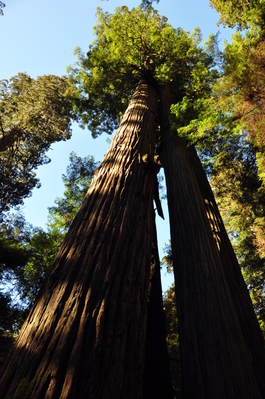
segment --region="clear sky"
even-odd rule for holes
[[[85,53],[93,39],[93,27],[96,22],[95,13],[98,5],[106,11],[113,11],[115,7],[125,5],[130,8],[138,6],[141,0],[111,0],[107,1],[93,0],[37,0],[4,0],[6,6],[4,10],[4,16],[0,18],[1,55],[0,64],[0,79],[8,79],[20,72],[25,72],[34,77],[46,74],[65,75],[67,65],[73,64],[76,60],[73,54],[73,49],[78,45]],[[79,129],[77,125],[73,125],[73,136],[69,141],[55,144],[48,154],[51,160],[49,164],[40,167],[37,172],[41,182],[41,188],[33,191],[33,196],[25,200],[24,213],[27,221],[36,226],[45,227],[48,212],[47,207],[52,206],[55,198],[63,195],[64,188],[62,183],[61,177],[69,163],[69,153],[74,150],[78,156],[94,155],[96,161],[101,161],[109,145],[107,140],[109,136],[103,135],[96,139],[92,139],[89,131]],[[208,0],[160,0],[159,4],[154,3],[154,7],[159,10],[161,15],[165,15],[174,28],[180,27],[191,33],[195,27],[199,26],[203,35],[203,41],[207,40],[208,35],[220,31],[220,42],[231,37],[231,31],[217,26],[218,16],[214,9],[210,8]],[[166,210],[167,204],[165,199],[162,203],[165,215],[165,222],[157,216],[158,224],[158,234],[160,257],[164,256],[162,249],[169,238],[168,215]],[[171,278],[165,277],[162,271],[163,289],[169,284]]]

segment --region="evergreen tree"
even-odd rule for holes
[[[141,397],[145,348],[147,305],[151,274],[152,233],[154,226],[152,205],[154,181],[154,174],[145,160],[145,155],[154,159],[156,100],[155,90],[145,84],[140,84],[134,95],[110,148],[96,174],[84,201],[66,237],[41,295],[29,315],[22,329],[14,350],[10,354],[1,382],[2,391],[6,396],[19,391],[19,382],[25,377],[28,383],[35,382],[31,397],[47,396],[54,397]],[[11,371],[13,362],[17,363],[18,367],[15,379]],[[30,322],[39,319],[38,325]],[[47,314],[40,319],[38,314]],[[132,225],[132,217],[137,220]]]
[[[243,271],[243,275],[250,292],[255,311],[264,333],[264,280],[263,278],[265,269],[264,258],[264,191],[260,180],[258,176],[258,170],[256,162],[256,153],[252,144],[241,139],[234,147],[233,154],[228,152],[221,158],[216,160],[211,177],[211,182],[219,209],[230,237],[240,265]]]
[[[183,377],[183,387],[185,395],[190,398],[216,397],[217,393],[223,398],[246,396],[251,398],[262,397],[264,361],[264,342],[239,267],[229,245],[218,214],[213,208],[214,200],[208,195],[204,197],[201,190],[203,182],[201,176],[195,173],[194,166],[189,160],[195,157],[187,151],[185,141],[170,136],[163,144],[163,156],[162,160],[165,170],[168,193],[168,200],[171,224],[171,234],[174,270],[176,283],[176,291]],[[214,227],[218,226],[217,235],[220,231],[220,245],[214,236],[209,219],[209,210],[214,222]],[[206,375],[210,384],[203,382]],[[242,371],[237,373],[239,363]],[[208,202],[210,206],[208,211],[205,205]],[[252,344],[254,333],[256,342]],[[203,357],[203,366],[199,365]],[[214,362],[218,358],[218,365]],[[192,367],[193,373],[189,373]]]
[[[52,143],[71,138],[71,120],[74,116],[71,103],[64,95],[67,88],[67,82],[65,78],[61,78],[51,75],[44,76],[33,79],[23,72],[7,81],[3,79],[0,83],[0,199],[0,213],[8,210],[12,207],[23,203],[23,198],[27,197],[35,186],[40,186],[34,170],[39,166],[50,161],[45,154]]]
[[[229,1],[221,0],[210,0],[210,5],[215,8],[217,12],[221,14],[220,18],[220,22],[231,27],[237,26],[242,29],[251,27],[255,29],[259,28],[264,29],[264,25],[265,7],[263,1],[255,0],[248,1],[242,0],[233,0]]]
[[[4,220],[0,226],[0,306],[1,310],[0,325],[0,363],[2,364],[7,355],[8,351],[14,343],[24,318],[26,317],[26,312],[25,308],[17,299],[20,293],[19,287],[23,274],[23,270],[30,256],[26,246],[30,238],[30,228],[26,223],[23,216],[19,213],[10,213],[5,215]]]
[[[236,24],[246,30],[242,33],[236,32],[232,37],[232,42],[226,44],[223,56],[222,73],[214,88],[214,96],[208,116],[208,130],[203,139],[208,147],[203,149],[203,154],[211,163],[211,183],[227,229],[230,233],[234,247],[245,277],[261,325],[264,325],[263,287],[264,263],[264,255],[263,251],[265,235],[264,224],[264,178],[265,174],[264,147],[264,3],[255,1],[251,3],[214,1],[212,3],[221,14],[221,21]],[[199,129],[206,127],[203,121]]]
[[[19,283],[22,298],[26,299],[31,304],[33,303],[46,278],[49,271],[55,259],[63,240],[81,205],[92,179],[98,165],[92,156],[81,158],[73,152],[70,155],[70,163],[66,170],[66,174],[63,174],[62,178],[65,188],[64,197],[55,199],[55,206],[49,208],[49,212],[47,224],[47,232],[40,228],[34,228],[27,246],[27,250],[30,255],[24,267],[22,277]]]
[[[63,239],[81,204],[97,166],[92,157],[79,158],[75,153],[70,153],[70,163],[63,178],[65,188],[64,197],[56,200],[56,206],[50,208],[47,232],[40,228],[34,228],[26,223],[23,215],[19,211],[4,214],[0,229],[1,233],[0,246],[0,275],[1,283],[0,304],[1,308],[0,331],[0,362],[2,363],[17,335],[24,319],[27,315],[28,309],[33,303],[54,261]]]
[[[184,394],[189,398],[219,397],[224,398],[239,397],[258,398],[264,396],[264,387],[260,376],[264,369],[264,350],[257,321],[238,267],[230,262],[231,248],[224,233],[217,209],[197,163],[196,153],[186,150],[186,142],[172,130],[182,126],[183,122],[176,113],[169,114],[173,103],[192,118],[198,117],[211,93],[211,86],[216,74],[213,68],[214,39],[204,49],[199,47],[200,36],[198,31],[191,36],[180,30],[175,30],[151,8],[129,10],[123,6],[113,14],[98,12],[99,22],[95,29],[96,39],[85,57],[79,50],[79,64],[72,68],[72,86],[68,92],[74,102],[82,123],[90,128],[94,136],[104,131],[113,131],[122,115],[120,126],[109,150],[63,243],[46,284],[22,329],[16,346],[10,354],[1,382],[4,394],[18,393],[23,376],[32,390],[30,397],[130,397],[141,398],[145,390],[143,360],[146,352],[148,296],[154,265],[152,261],[152,246],[154,229],[153,196],[159,206],[159,199],[155,190],[158,158],[155,154],[155,143],[166,174],[171,227],[173,257],[177,286],[176,292],[180,332]],[[212,217],[220,232],[220,248],[211,226]],[[211,199],[211,214],[206,205],[206,199]],[[256,343],[248,346],[250,336]],[[15,378],[12,371],[16,363],[17,369]],[[234,295],[239,293],[242,304]],[[260,351],[257,359],[257,347]]]

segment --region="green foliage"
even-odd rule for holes
[[[210,35],[208,39],[201,48],[197,48],[197,53],[194,62],[191,66],[189,77],[185,85],[185,94],[180,101],[171,105],[171,111],[176,117],[173,127],[178,130],[178,134],[185,137],[192,142],[200,140],[204,135],[206,114],[207,114],[212,105],[212,88],[219,75],[218,68],[221,61],[221,54],[218,47],[218,35]],[[202,129],[200,125],[203,120],[204,124]]]
[[[9,298],[8,305],[9,303],[9,311],[11,315],[20,302],[14,298],[21,298],[24,277],[23,276],[25,266],[31,257],[31,253],[29,249],[29,243],[31,239],[31,235],[32,227],[26,223],[23,214],[16,212],[4,214],[2,217],[2,221],[0,225],[0,233],[1,237],[0,242],[0,273],[1,289],[2,295]]]
[[[216,158],[211,179],[211,183],[220,212],[224,221],[225,227],[228,232],[243,273],[244,278],[249,289],[254,308],[261,326],[265,333],[265,295],[264,297],[265,288],[264,284],[265,278],[265,254],[264,250],[265,236],[265,191],[259,179],[255,151],[252,144],[245,138],[238,139],[237,145],[229,151],[224,152],[222,157]]]
[[[25,246],[30,237],[30,227],[26,224],[22,214],[3,214],[0,226],[0,313],[0,367],[16,338],[25,316],[25,310],[21,304],[16,300],[19,295],[19,287],[18,283],[21,278],[23,269],[29,258],[29,253]]]
[[[58,234],[65,234],[74,218],[82,202],[90,184],[94,173],[98,165],[94,160],[94,156],[83,157],[85,158],[78,157],[73,151],[70,155],[70,164],[67,168],[66,175],[61,176],[65,187],[64,196],[63,198],[57,198],[55,201],[56,206],[49,208],[48,227],[48,231],[53,233],[58,231]]]
[[[0,226],[0,271],[3,272],[6,270],[14,271],[19,267],[23,267],[26,263],[29,257],[29,253],[26,249],[26,245],[30,239],[31,230],[31,226],[26,223],[23,215],[20,212],[14,213],[15,212],[2,215]]]
[[[190,99],[200,97],[204,91],[209,91],[213,72],[210,73],[210,77],[206,76],[209,69],[213,64],[213,37],[206,50],[199,47],[201,36],[200,32],[197,28],[191,36],[181,29],[175,29],[168,23],[166,18],[158,15],[157,11],[150,7],[144,9],[140,7],[130,10],[125,6],[116,9],[114,14],[97,10],[98,22],[94,29],[95,33],[95,40],[90,46],[87,55],[83,54],[80,49],[75,49],[79,61],[69,69],[69,78],[71,86],[68,90],[68,94],[74,102],[76,111],[78,112],[81,124],[88,127],[94,136],[103,132],[111,133],[118,125],[118,121],[125,110],[133,90],[140,80],[147,80],[157,88],[162,85],[170,84],[173,104],[181,101],[185,95]]]
[[[70,120],[74,117],[71,104],[64,94],[67,87],[67,82],[65,78],[61,78],[51,75],[43,76],[33,79],[24,73],[20,73],[8,81],[3,79],[0,83],[0,213],[7,210],[11,207],[23,203],[23,198],[29,195],[32,189],[39,184],[34,171],[38,166],[50,162],[45,154],[53,142],[71,138]]]
[[[40,228],[34,228],[32,231],[30,240],[26,247],[29,254],[30,254],[28,259],[20,274],[16,285],[19,291],[20,299],[29,307],[34,301],[39,291],[42,286],[49,271],[54,261],[63,238],[53,234],[49,234]]]
[[[0,368],[17,337],[18,333],[20,329],[25,316],[25,313],[23,309],[17,305],[14,305],[11,296],[6,292],[1,292],[0,295]]]
[[[65,187],[64,196],[55,200],[55,205],[49,209],[47,228],[47,232],[39,228],[33,228],[30,241],[27,246],[27,251],[31,254],[23,270],[23,277],[20,284],[21,296],[30,303],[33,302],[43,283],[55,259],[64,237],[68,230],[84,198],[92,179],[92,177],[98,165],[92,156],[82,158],[77,156],[73,151],[70,155],[70,165],[67,167],[66,174],[62,176],[63,182]]]
[[[181,366],[179,346],[178,325],[175,292],[175,286],[174,284],[166,291],[166,295],[163,300],[163,304],[166,323],[167,346],[169,358],[171,375],[174,393],[175,398],[180,399],[183,397],[182,392],[182,383]]]
[[[234,132],[242,135],[246,130],[249,138],[256,148],[258,160],[259,177],[264,181],[265,171],[264,142],[265,144],[265,117],[264,119],[265,109],[264,99],[265,91],[265,71],[264,67],[265,55],[265,41],[258,41],[247,36],[244,37],[238,33],[233,36],[233,42],[227,45],[225,49],[223,71],[223,75],[216,85],[215,92],[218,99],[218,108],[224,110],[224,112],[230,116],[231,126]]]
[[[238,26],[239,28],[244,29],[248,27],[264,29],[265,13],[265,4],[264,0],[253,0],[249,1],[243,0],[210,0],[210,6],[214,7],[217,12],[221,14],[219,22],[230,27]]]
[[[166,253],[167,254],[163,257],[162,262],[163,265],[166,266],[167,273],[173,273],[173,260],[172,251],[171,240],[169,240],[169,244],[166,244],[164,248],[164,253]]]
[[[175,398],[182,399],[182,379],[181,372],[180,351],[179,346],[178,323],[175,292],[175,283],[173,283],[166,293],[163,299],[163,305],[165,317],[166,324],[166,328],[167,346],[169,357],[171,376]],[[164,251],[165,255],[162,260],[162,264],[166,267],[167,273],[173,273],[173,266],[172,249],[171,242],[169,239],[169,244],[165,245]]]
[[[56,199],[56,206],[50,208],[47,232],[40,228],[34,228],[26,223],[23,215],[17,212],[2,214],[0,229],[0,366],[14,342],[29,308],[34,301],[55,259],[63,239],[83,200],[97,166],[93,157],[88,156],[84,158],[79,157],[74,153],[70,153],[70,163],[63,178],[65,188],[64,197]],[[26,398],[31,386],[22,384],[20,396],[15,396]]]

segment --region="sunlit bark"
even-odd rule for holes
[[[223,269],[236,311],[242,330],[243,335],[249,352],[252,363],[262,396],[265,397],[265,345],[263,336],[245,283],[236,257],[232,246],[226,231],[211,188],[198,156],[194,147],[190,146],[187,150],[187,154],[193,168],[205,205],[207,214],[219,253]]]
[[[150,271],[154,225],[153,200],[154,175],[151,165],[154,155],[157,98],[155,90],[146,84],[140,84],[137,89],[130,103],[109,149],[92,182],[91,186],[79,211],[62,245],[48,280],[22,328],[17,343],[7,360],[0,387],[2,397],[7,397],[19,391],[19,385],[23,380],[32,386],[31,399],[51,398],[55,399],[72,398],[141,398],[142,394],[148,295],[150,284]]]
[[[198,184],[199,183],[190,159],[185,140],[170,132],[168,118],[170,99],[170,94],[165,87],[161,111],[162,135],[161,160],[165,171],[169,212],[173,261],[176,287],[176,298],[177,302],[184,395],[187,399],[211,399],[251,398],[255,399],[264,397],[259,385],[256,373],[252,363],[251,354],[245,340],[241,319],[244,315],[238,313],[238,301],[234,299],[233,285],[238,283],[234,281],[227,282],[229,277],[233,278],[232,274],[228,275],[227,268],[222,257],[210,224],[205,205],[205,199]],[[249,306],[243,312],[249,312]]]

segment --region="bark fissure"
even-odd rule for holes
[[[93,397],[98,398],[141,398],[142,388],[148,295],[150,282],[150,271],[154,223],[153,204],[154,175],[148,173],[142,160],[143,155],[147,154],[152,161],[154,157],[157,97],[155,90],[142,82],[138,87],[124,116],[123,120],[101,165],[93,179],[91,186],[75,219],[62,245],[48,280],[28,319],[23,326],[21,335],[8,360],[1,382],[2,392],[7,396],[16,393],[22,376],[27,380],[36,378],[36,384],[30,397],[52,399]],[[15,366],[17,371],[15,377],[12,372]]]
[[[257,350],[259,346],[263,358],[264,341],[260,339],[260,332],[256,330],[257,325],[253,317],[253,310],[249,305],[247,297],[243,298],[246,288],[242,278],[232,263],[235,256],[231,251],[231,245],[224,237],[223,228],[217,208],[213,210],[214,198],[209,193],[209,187],[202,178],[200,169],[197,164],[198,160],[187,146],[185,140],[177,137],[176,133],[171,132],[169,124],[170,102],[170,93],[169,86],[165,86],[161,89],[160,106],[161,138],[160,158],[165,171],[170,221],[171,238],[177,302],[184,395],[187,399],[221,398],[262,398],[264,394],[253,356],[256,357],[256,364],[262,365],[262,361],[257,361]],[[251,344],[249,331],[253,331],[253,337],[257,337],[257,344]],[[253,323],[252,327],[246,325]]]
[[[225,228],[212,191],[202,166],[195,149],[191,146],[188,150],[188,156],[192,164],[200,189],[202,196],[204,199],[208,218],[213,230],[221,261],[228,284],[233,300],[244,337],[252,362],[262,395],[265,397],[265,382],[264,378],[265,372],[265,348],[263,336],[256,317],[247,288],[245,283],[237,260],[232,246]]]
[[[221,262],[220,255],[210,225],[202,196],[194,173],[188,159],[185,140],[174,137],[170,132],[164,132],[167,139],[163,144],[163,149],[161,157],[165,172],[168,191],[168,202],[170,214],[170,221],[172,248],[176,286],[176,291],[180,337],[180,347],[182,352],[183,386],[186,397],[191,398],[257,398],[262,397],[259,389],[249,353],[247,349],[235,306]]]

